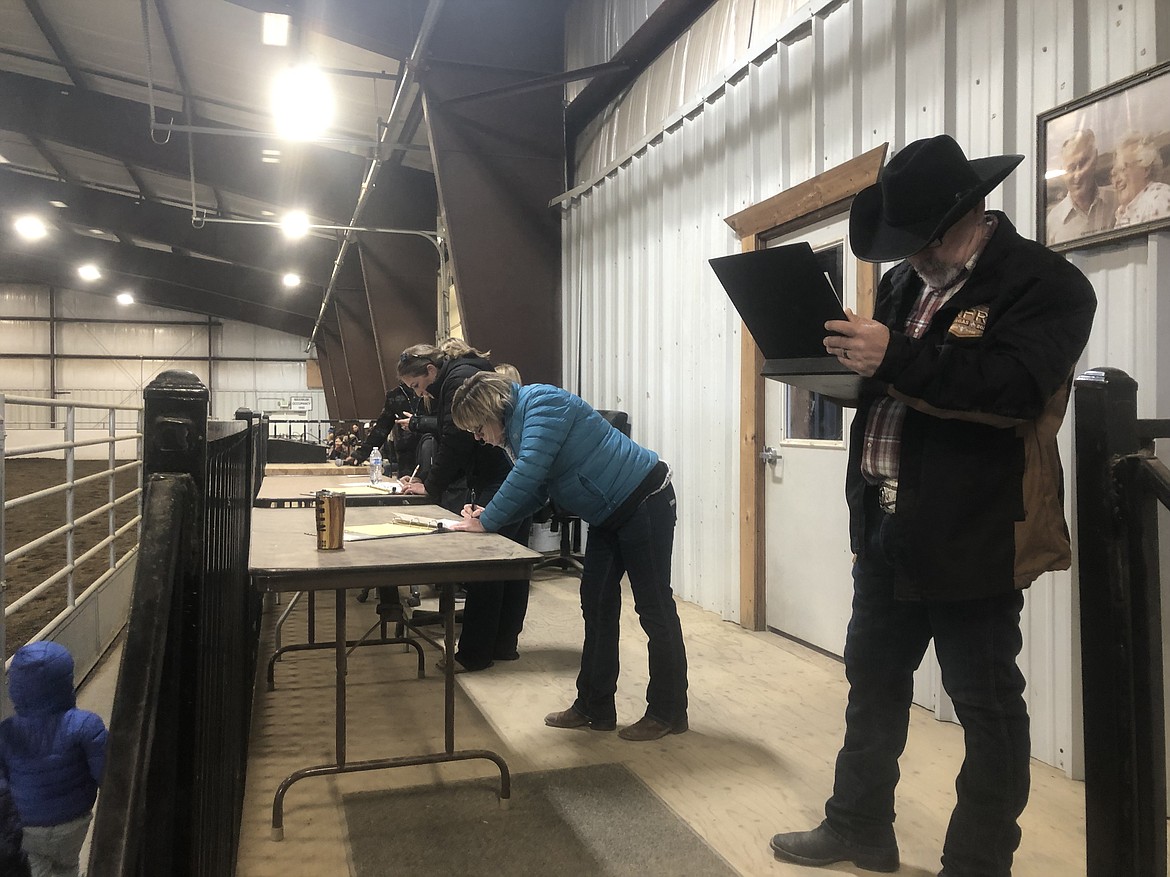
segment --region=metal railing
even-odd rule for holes
[[[117,514],[119,507],[132,502],[136,504],[141,493],[141,407],[0,394],[0,514],[0,608],[4,609],[0,621],[0,658],[7,654],[7,619],[37,601],[60,593],[61,612],[26,641],[35,640],[75,609],[78,601],[94,591],[119,570],[135,552],[133,548],[118,557],[117,539],[137,527],[141,517],[136,513],[118,527]],[[7,461],[19,457],[47,457],[64,459],[64,480],[11,499],[5,493]],[[61,434],[61,440],[37,443],[10,444],[6,414],[10,405],[51,408],[64,414],[64,424],[48,431]],[[9,546],[7,522],[9,514],[63,493],[64,509],[60,525],[16,546]],[[37,584],[21,588],[22,593],[8,603],[9,580],[6,573],[14,562],[54,544],[63,544],[63,564]],[[107,502],[83,514],[75,515],[74,497],[77,487],[104,479],[108,482]],[[105,468],[80,478],[76,477],[77,449],[106,445]],[[106,516],[106,536],[78,554],[76,536],[78,527]],[[105,553],[106,569],[79,594],[74,572],[84,563]],[[79,430],[76,414],[80,410],[105,411],[104,430]],[[119,473],[137,471],[136,487],[118,495],[116,481]],[[135,411],[136,429],[119,432],[118,411]],[[134,441],[132,461],[117,463],[119,444]],[[105,432],[101,435],[80,436],[89,432]]]
[[[1170,437],[1170,420],[1142,420],[1137,417],[1137,383],[1122,371],[1102,367],[1082,374],[1075,382],[1077,526],[1084,729],[1087,877],[1166,875],[1166,754],[1158,520],[1158,504],[1170,509],[1170,471],[1154,454],[1154,439]]]
[[[325,444],[328,435],[333,429],[335,421],[325,420],[293,419],[269,419],[268,424],[269,435],[273,438],[293,440],[318,444]]]
[[[259,487],[266,422],[243,410],[233,422],[208,421],[207,389],[189,372],[165,372],[145,390],[144,469],[147,476],[139,561],[111,722],[105,778],[95,817],[89,868],[90,877],[196,877],[223,877],[234,872],[242,801],[261,606],[247,573],[251,505]]]

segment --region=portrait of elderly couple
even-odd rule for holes
[[[1094,239],[1112,240],[1132,228],[1158,222],[1170,223],[1170,75],[1159,67],[1158,75],[1142,77],[1139,82],[1111,87],[1041,118],[1041,150],[1044,157],[1040,239],[1056,248]]]

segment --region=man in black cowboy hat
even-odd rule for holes
[[[1096,300],[1088,280],[1064,258],[1019,235],[1004,213],[984,210],[984,198],[1020,164],[1019,154],[969,160],[952,137],[940,136],[911,143],[892,158],[878,183],[857,194],[850,215],[851,246],[858,258],[873,262],[903,261],[884,275],[876,295],[874,320],[857,317],[827,323],[826,349],[867,380],[853,425],[847,481],[855,593],[844,653],[850,686],[845,734],[823,823],[811,831],[777,834],[770,843],[777,858],[812,866],[847,860],[866,870],[892,872],[900,866],[894,827],[898,759],[905,745],[915,671],[932,637],[947,691],[963,726],[966,752],[942,855],[944,877],[1009,876],[1029,787],[1029,723],[1020,669],[1022,590],[1045,571],[1069,568],[1071,557],[1056,436],[1065,411],[1074,367],[1089,335]]]

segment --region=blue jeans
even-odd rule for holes
[[[889,560],[898,518],[873,509],[867,516],[866,544],[855,565],[853,610],[845,648],[846,675],[850,684],[844,744],[838,755],[833,794],[825,806],[828,825],[845,839],[877,847],[894,844],[894,795],[899,776],[898,761],[906,742],[915,671],[932,636],[944,683],[964,730],[965,758],[956,783],[957,798],[944,843],[943,862],[948,877],[1008,877],[1021,834],[1017,822],[1029,795],[1029,720],[1023,696],[1025,681],[1015,661],[1022,647],[1019,617],[1023,604],[1023,592],[1011,590],[989,598],[943,602],[913,602],[894,600],[894,574]]]
[[[639,621],[648,638],[649,682],[647,689],[647,715],[672,725],[687,717],[687,665],[681,627],[671,589],[671,558],[676,516],[674,489],[671,485],[646,499],[626,523],[613,531],[595,526],[589,530],[580,589],[585,633],[575,708],[593,721],[616,722],[615,698],[619,671],[619,643],[622,576],[628,573]]]

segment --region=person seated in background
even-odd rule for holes
[[[1135,225],[1170,216],[1170,186],[1160,180],[1164,165],[1160,152],[1147,136],[1132,131],[1123,137],[1115,151],[1112,177],[1118,196],[1118,206],[1116,210],[1116,227]]]
[[[0,776],[8,782],[24,829],[23,845],[35,875],[78,875],[81,848],[85,839],[105,765],[107,730],[99,715],[76,707],[73,658],[65,647],[53,641],[39,641],[22,646],[12,657],[8,675],[9,695],[17,713],[0,722]]]
[[[349,426],[348,434],[346,437],[346,444],[351,452],[361,445],[364,433],[361,423],[357,421],[352,421]]]
[[[345,436],[338,436],[333,439],[326,458],[333,460],[345,460],[349,455],[349,451],[345,441]]]
[[[472,374],[455,393],[451,414],[455,424],[485,443],[504,448],[514,460],[513,468],[490,502],[468,505],[456,530],[499,532],[542,507],[549,498],[564,512],[577,515],[590,525],[580,588],[585,633],[575,701],[567,709],[547,715],[544,723],[555,728],[607,731],[616,728],[616,694],[619,669],[619,628],[622,576],[628,574],[640,623],[648,638],[649,681],[645,716],[618,733],[625,740],[646,741],[688,731],[687,662],[681,625],[671,590],[672,547],[676,520],[676,500],[669,466],[652,451],[633,442],[579,397],[560,388],[538,384],[523,387],[494,372]]]
[[[346,465],[359,465],[365,463],[375,447],[384,448],[383,456],[393,474],[410,476],[416,465],[416,451],[419,440],[419,434],[398,425],[400,421],[413,415],[419,403],[418,397],[406,386],[400,385],[391,389],[387,394],[382,412],[367,432],[365,438],[346,460]]]

